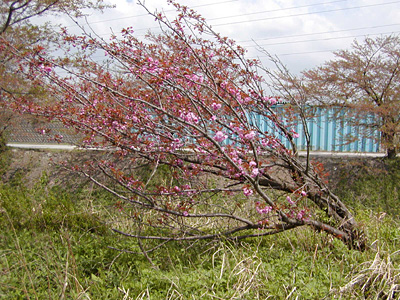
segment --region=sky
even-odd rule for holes
[[[303,70],[310,69],[322,64],[326,61],[334,58],[333,51],[344,49],[349,49],[354,39],[361,41],[367,36],[372,37],[400,33],[400,1],[386,0],[180,0],[179,3],[194,9],[200,13],[215,30],[223,35],[233,39],[248,50],[247,56],[253,58],[260,58],[267,67],[268,62],[264,54],[257,50],[256,44],[260,45],[271,54],[278,56],[292,73],[298,73]],[[105,0],[105,2],[115,5],[115,8],[108,9],[101,14],[90,12],[87,17],[87,21],[96,33],[105,38],[113,32],[118,34],[122,28],[132,27],[137,35],[142,36],[150,29],[157,32],[157,23],[137,4],[137,0]],[[163,11],[168,17],[173,17],[173,7],[167,4],[167,0],[145,0],[150,11]],[[78,30],[65,18],[57,21],[67,26],[70,31]]]

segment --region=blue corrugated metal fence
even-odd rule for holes
[[[377,117],[371,114],[367,114],[360,119],[360,116],[354,117],[350,117],[343,108],[332,108],[310,107],[308,110],[307,125],[310,136],[310,150],[317,151],[355,152],[379,152],[382,150],[380,146],[380,134],[378,130],[372,130],[370,126],[363,126],[359,124],[374,124]],[[279,138],[289,148],[290,144],[287,138],[278,133],[272,121],[265,117],[255,115],[252,119],[263,132],[268,131]],[[299,138],[295,139],[296,145],[299,150],[307,150],[306,139],[303,126],[298,122],[292,128],[299,134]],[[278,106],[274,109],[283,109]],[[359,118],[356,120],[353,118]]]

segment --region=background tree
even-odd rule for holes
[[[103,0],[89,1],[65,0],[5,0],[0,3],[0,36],[3,44],[7,43],[20,50],[26,49],[27,50],[39,45],[43,48],[48,49],[53,41],[54,36],[53,31],[55,24],[47,23],[40,25],[34,25],[30,22],[33,18],[41,16],[62,14],[74,17],[79,17],[83,15],[83,10],[88,8],[102,10],[108,6],[103,5]],[[21,86],[21,81],[14,78],[18,73],[14,65],[6,51],[2,51],[2,55],[0,58],[1,90],[8,92],[17,91]]]
[[[265,93],[266,83],[261,74],[263,70],[258,61],[245,59],[245,50],[234,42],[214,32],[196,12],[169,0],[177,8],[177,18],[171,21],[159,13],[147,12],[156,19],[163,32],[159,35],[148,33],[146,42],[138,39],[132,29],[124,29],[122,38],[113,37],[110,42],[88,35],[78,36],[62,33],[67,53],[83,51],[82,55],[71,64],[72,58],[53,59],[44,51],[22,52],[8,44],[7,49],[19,63],[19,69],[33,84],[46,90],[54,98],[49,104],[22,97],[13,102],[13,107],[61,121],[86,135],[85,146],[112,147],[114,156],[73,168],[120,199],[125,205],[121,206],[129,221],[114,231],[143,240],[155,240],[159,241],[213,239],[223,236],[237,240],[274,234],[304,226],[333,235],[351,247],[363,249],[366,243],[350,211],[329,189],[322,166],[314,161],[299,159],[294,139],[299,138],[293,127],[303,117],[294,112],[302,108],[294,101],[278,111],[274,107],[277,100]],[[106,53],[109,63],[109,69],[91,58],[89,53]],[[162,180],[152,180],[162,170],[169,175]],[[289,141],[290,147],[286,148],[279,136]]]
[[[50,50],[52,43],[56,41],[54,31],[56,25],[48,22],[41,25],[35,25],[31,22],[34,18],[52,15],[69,15],[72,17],[82,17],[85,9],[92,9],[103,10],[110,5],[104,5],[102,0],[89,1],[73,0],[4,0],[0,2],[0,48],[1,52],[0,59],[0,107],[8,99],[22,95],[25,97],[45,97],[44,91],[32,85],[21,77],[17,65],[10,54],[6,50],[6,44],[9,44],[20,51],[30,51],[36,47],[40,47],[44,49]],[[1,127],[0,134],[2,137],[6,128],[14,118],[9,112],[3,109],[0,114]]]
[[[374,38],[366,38],[362,44],[354,40],[351,50],[342,50],[334,53],[336,58],[315,69],[305,71],[302,79],[310,101],[316,100],[324,105],[342,106],[352,108],[346,112],[353,112],[353,115],[349,115],[349,120],[358,121],[360,126],[372,129],[378,129],[381,133],[381,141],[387,152],[387,157],[392,158],[396,156],[399,145],[398,136],[400,129],[400,42],[399,35]],[[376,122],[361,123],[369,113],[377,116]]]
[[[91,9],[103,9],[108,6],[103,4],[103,0],[97,0],[93,1],[89,0],[84,1],[78,0],[3,0],[0,4],[0,34],[4,34],[7,32],[11,32],[14,34],[19,34],[21,29],[25,29],[32,26],[30,22],[31,19],[38,16],[42,16],[50,14],[69,14],[74,17],[79,17],[83,15],[83,10],[88,8]]]

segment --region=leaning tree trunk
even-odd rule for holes
[[[271,170],[271,174],[264,174],[264,178],[259,181],[260,186],[267,187],[291,193],[298,189],[299,185],[307,187],[307,198],[313,202],[325,215],[331,219],[331,223],[321,222],[317,219],[311,220],[305,220],[305,225],[309,225],[318,231],[323,231],[328,233],[343,241],[349,248],[363,251],[366,247],[367,240],[351,212],[336,194],[335,195],[323,181],[320,173],[317,166],[312,164],[308,157],[304,163],[298,156],[290,157],[286,156],[276,169]],[[278,172],[282,176],[275,176]],[[284,220],[288,223],[292,222],[289,220]]]

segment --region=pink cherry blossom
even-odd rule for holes
[[[263,208],[261,208],[257,206],[256,209],[259,214],[267,214],[272,211],[272,207],[271,206],[267,206]]]
[[[244,139],[249,140],[251,140],[255,137],[256,133],[254,131],[250,131],[250,132],[244,135]]]
[[[252,171],[252,177],[257,177],[259,174],[259,169],[258,168],[254,168]]]
[[[304,220],[305,218],[306,211],[304,210],[302,210],[298,212],[296,218],[300,220]]]
[[[275,105],[277,102],[278,101],[274,98],[269,98],[269,101],[270,105]]]
[[[227,137],[222,131],[218,131],[215,135],[214,138],[217,142],[221,142],[225,140]]]
[[[290,205],[295,205],[295,203],[291,198],[290,196],[287,196],[286,199]]]
[[[244,189],[243,187],[243,192],[246,197],[248,197],[252,195],[253,194],[253,190],[249,188],[245,187]]]
[[[48,73],[49,73],[53,70],[52,69],[50,66],[46,66],[42,64],[41,63],[40,67],[42,70]]]
[[[212,109],[214,110],[218,110],[223,106],[219,103],[215,103],[214,101],[211,105]]]
[[[197,124],[199,121],[199,119],[195,113],[191,112],[186,112],[182,111],[180,116],[183,120],[189,123],[192,123]]]

